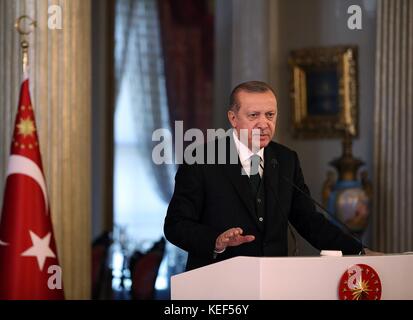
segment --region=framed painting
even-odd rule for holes
[[[338,46],[334,47],[301,49],[292,51],[289,58],[292,76],[291,87],[292,119],[294,135],[297,138],[339,138],[347,134],[354,137],[358,136],[358,91],[357,74],[358,70],[357,59],[357,46]]]

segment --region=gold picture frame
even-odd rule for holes
[[[358,137],[358,84],[357,79],[358,75],[357,52],[357,46],[337,46],[333,47],[309,48],[291,51],[289,59],[292,75],[291,87],[292,119],[294,134],[295,138],[342,138],[346,133],[353,137]]]

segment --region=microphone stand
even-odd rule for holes
[[[331,221],[337,224],[353,239],[360,244],[361,248],[359,255],[360,254],[364,254],[364,248],[368,248],[363,244],[362,240],[355,236],[351,230],[343,223],[337,219],[322,205],[294,183],[294,182],[287,178],[280,172],[279,174],[283,179],[285,181],[297,190],[302,194],[314,204],[324,211],[327,215],[327,217],[324,213],[324,216]],[[271,162],[274,167],[279,165],[278,161],[274,158]]]

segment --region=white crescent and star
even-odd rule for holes
[[[33,161],[26,157],[12,154],[9,160],[9,165],[6,174],[6,178],[11,175],[16,174],[22,174],[27,176],[33,179],[40,187],[42,191],[44,197],[45,205],[45,210],[47,216],[48,214],[48,201],[46,189],[46,185],[44,177],[42,172],[37,164]],[[0,246],[5,246],[10,245],[7,243],[0,240]]]
[[[0,240],[0,246],[8,246],[9,244]]]
[[[22,174],[30,177],[37,182],[41,189],[43,193],[45,203],[46,213],[48,215],[48,200],[46,190],[46,185],[44,177],[42,172],[37,164],[33,161],[26,157],[18,155],[11,155],[9,160],[9,164],[8,169],[6,173],[6,178],[13,174]]]
[[[44,264],[47,257],[55,258],[56,256],[49,246],[51,238],[51,232],[47,233],[47,235],[41,238],[32,231],[29,231],[33,245],[21,254],[21,256],[30,257],[36,257],[40,272],[43,271]]]

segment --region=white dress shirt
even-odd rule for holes
[[[235,143],[241,164],[245,172],[248,176],[250,176],[251,166],[251,158],[254,154],[251,150],[240,141],[237,135],[237,132],[234,128],[233,133],[233,135]],[[263,174],[264,160],[264,148],[261,148],[257,153],[261,160],[260,162],[259,171],[260,176],[261,178]]]

